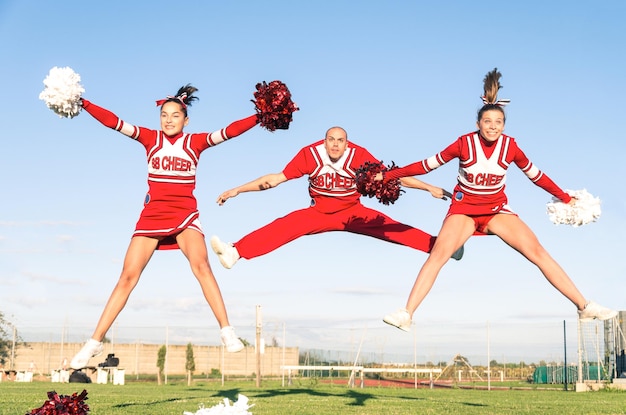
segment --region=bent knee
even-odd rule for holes
[[[522,251],[521,252],[524,256],[532,262],[538,264],[546,261],[547,260],[552,260],[550,255],[544,247],[540,245],[536,245],[530,249]]]
[[[207,260],[201,261],[203,260],[199,260],[197,261],[190,261],[190,266],[192,271],[194,275],[198,277],[203,276],[208,274],[212,274],[211,268]]]
[[[125,286],[132,287],[136,285],[140,277],[141,272],[137,270],[130,270],[124,269],[121,274],[117,284],[119,286]]]
[[[433,263],[437,263],[442,264],[446,262],[452,256],[455,251],[454,249],[445,247],[439,247],[435,246],[429,255],[427,261]]]

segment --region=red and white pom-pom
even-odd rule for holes
[[[558,199],[553,197],[551,202],[547,203],[547,212],[551,221],[555,224],[566,224],[576,227],[596,221],[600,217],[601,211],[600,206],[601,202],[599,198],[593,196],[584,189],[580,190],[565,190],[571,197],[576,198],[576,202],[572,205],[567,204],[562,202]]]
[[[55,391],[48,392],[48,400],[39,408],[34,409],[26,414],[29,415],[87,415],[89,412],[89,406],[83,402],[88,399],[86,390],[83,390],[81,394],[73,393],[71,396],[67,395],[58,395]]]
[[[48,107],[62,118],[72,118],[79,114],[82,108],[80,101],[82,94],[85,90],[80,83],[80,76],[69,67],[60,68],[58,67],[53,67],[43,82],[45,86],[44,90],[40,93],[39,98],[45,102]]]
[[[255,105],[259,120],[261,126],[270,131],[274,131],[277,129],[288,129],[292,119],[292,113],[299,110],[296,104],[292,101],[290,91],[284,83],[278,80],[274,80],[268,84],[264,81],[256,85],[256,91],[254,94],[255,99],[251,100]]]
[[[373,180],[377,174],[397,168],[393,161],[391,166],[387,167],[382,163],[374,163],[366,162],[356,170],[356,187],[358,192],[365,196],[371,197],[376,197],[380,202],[386,205],[393,204],[399,198],[400,194],[404,192],[401,188],[399,180],[392,180],[388,181],[380,180]]]
[[[255,405],[248,405],[248,398],[240,393],[238,396],[238,400],[231,406],[228,398],[224,398],[224,403],[220,403],[210,408],[206,408],[203,406],[195,413],[185,411],[182,415],[251,415],[253,414],[247,410]]]

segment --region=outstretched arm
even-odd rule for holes
[[[81,104],[84,110],[105,126],[120,132],[134,139],[138,138],[141,127],[137,127],[120,119],[119,117],[110,111],[90,102],[86,99],[81,99]]]
[[[380,174],[375,177],[375,180],[383,180],[387,181],[406,177],[426,174],[440,167],[453,159],[460,157],[461,153],[463,136],[459,138],[443,150],[435,155],[421,161],[410,164],[406,166],[393,169],[387,171],[383,174]]]
[[[221,143],[231,138],[237,137],[257,125],[259,121],[257,115],[253,115],[233,122],[226,127],[209,134],[207,140],[209,146],[213,146]]]
[[[514,161],[515,163],[532,182],[563,202],[567,204],[575,204],[575,199],[572,203],[572,197],[564,191],[550,178],[531,162],[521,149],[517,146]]]
[[[275,187],[288,180],[283,172],[280,173],[273,173],[262,176],[252,181],[223,192],[217,199],[218,205],[222,205],[230,198],[234,197],[243,192],[258,191],[266,190]]]
[[[399,179],[402,186],[415,189],[428,191],[433,197],[440,199],[445,199],[445,192],[442,188],[431,185],[413,177],[403,177]]]

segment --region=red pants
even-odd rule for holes
[[[427,253],[431,251],[436,238],[418,229],[396,221],[380,212],[366,207],[359,203],[347,209],[333,213],[323,213],[312,207],[294,211],[250,233],[234,244],[242,258],[251,259],[268,253],[302,236],[334,231],[345,231],[368,236],[410,247]]]

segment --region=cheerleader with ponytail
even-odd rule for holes
[[[504,108],[511,101],[498,98],[501,74],[496,68],[484,77],[483,105],[477,113],[477,130],[463,135],[442,151],[434,156],[401,168],[393,169],[377,175],[378,180],[390,181],[408,176],[423,175],[455,159],[459,160],[459,172],[450,207],[431,252],[419,273],[404,308],[386,316],[383,320],[387,323],[406,331],[410,328],[413,314],[432,287],[440,271],[452,252],[459,248],[474,234],[496,235],[538,267],[548,281],[577,307],[580,319],[595,319],[606,320],[616,316],[617,312],[587,300],[580,292],[570,278],[539,242],[535,234],[508,205],[507,197],[504,193],[507,169],[514,163],[532,182],[552,195],[559,204],[575,206],[577,200],[561,189],[544,173],[531,162],[520,148],[514,138],[503,134],[506,119]]]
[[[148,170],[148,191],[145,197],[144,206],[129,245],[120,277],[103,311],[92,337],[72,360],[70,366],[74,369],[84,368],[90,359],[104,352],[102,340],[125,305],[154,251],[162,249],[180,249],[188,260],[193,273],[199,282],[204,295],[221,328],[221,340],[227,351],[236,353],[245,347],[230,325],[221,293],[208,261],[207,250],[194,192],[196,181],[196,170],[202,151],[240,135],[259,124],[270,131],[288,128],[292,113],[297,109],[286,86],[280,81],[258,84],[254,93],[256,113],[231,123],[226,127],[210,133],[187,133],[183,131],[189,121],[188,110],[198,98],[194,95],[199,89],[188,84],[178,89],[177,93],[156,101],[160,118],[160,130],[136,126],[121,119],[112,112],[97,105],[82,97],[84,89],[80,83],[80,77],[70,68],[53,68],[44,82],[46,89],[39,95],[50,109],[63,118],[73,118],[84,110],[103,125],[127,136],[142,145],[146,151]]]

